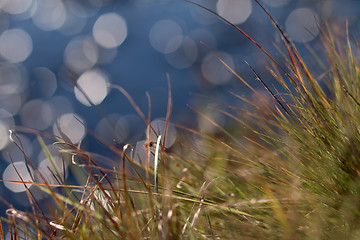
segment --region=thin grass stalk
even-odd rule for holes
[[[202,41],[202,44],[206,46],[212,53],[227,69],[238,79],[248,88],[252,91],[251,92],[257,95],[262,103],[270,109],[270,108],[268,105],[268,104],[262,95],[257,91],[246,81],[233,69],[222,59],[217,55],[215,51],[214,51],[208,46],[204,43]]]
[[[167,109],[165,123],[165,127],[163,139],[163,147],[162,151],[165,151],[166,147],[166,142],[168,130],[170,122],[171,113],[172,109],[172,90],[170,78],[169,74],[167,74],[166,77],[167,77],[168,87],[168,94]]]
[[[2,222],[0,218],[0,240],[4,240],[3,230],[2,223]]]
[[[252,66],[251,66],[247,63],[250,68],[257,78],[258,79],[259,79],[262,84],[270,94],[280,106],[286,113],[289,117],[293,119],[292,115],[288,112],[288,111],[279,100],[273,92],[269,88],[262,79],[253,68]]]
[[[56,174],[57,178],[60,178],[62,182],[63,181],[65,180],[65,177],[61,178],[61,175],[58,169],[58,168],[55,163],[53,158],[48,149],[44,141],[40,135],[36,135],[37,139],[40,144],[41,147],[50,163],[54,170]]]
[[[14,169],[16,173],[20,179],[19,183],[23,184],[26,190],[26,193],[28,197],[30,202],[31,202],[31,206],[34,213],[35,215],[35,209],[32,203],[35,202],[35,203],[37,207],[41,212],[42,215],[46,220],[47,218],[45,214],[42,210],[42,209],[39,204],[36,200],[32,193],[29,189],[27,185],[21,175],[16,168],[11,156],[9,154],[9,158]]]
[[[220,15],[214,11],[199,4],[189,0],[183,0],[204,9],[205,10],[213,14],[223,21],[231,26],[237,30],[254,44],[258,48],[273,62],[281,69],[282,69],[285,74],[286,72],[278,62],[261,46],[252,38],[244,31],[240,28]]]
[[[75,219],[73,225],[72,224],[72,229],[77,229],[80,223],[82,216],[84,213],[84,211],[82,210],[78,210],[77,208],[77,211],[75,215]],[[85,206],[87,204],[87,200],[84,200],[87,188],[89,187],[90,181],[90,176],[88,176],[87,180],[83,189],[82,195],[80,201],[80,203],[84,203]]]
[[[161,135],[159,135],[157,139],[155,151],[154,162],[154,177],[155,193],[158,193],[158,187],[159,189],[158,182],[158,169],[160,161],[159,157],[159,153],[161,141]]]
[[[33,196],[30,192],[31,191],[26,191],[28,199],[30,203],[30,205],[34,215],[36,215],[36,211],[33,199],[36,201]],[[41,226],[40,223],[39,219],[37,217],[35,220],[35,225],[37,230],[37,234],[38,240],[41,240],[41,231],[39,230]],[[35,204],[39,205],[38,203]],[[1,226],[1,221],[0,224]]]
[[[146,181],[148,185],[148,188],[150,188],[150,147],[151,146],[150,139],[150,134],[152,129],[156,135],[156,133],[155,131],[152,127],[151,122],[151,112],[152,106],[150,94],[147,91],[146,93],[148,104],[148,113],[146,125],[147,125],[146,138],[146,162],[145,160],[146,166]]]
[[[126,210],[127,214],[127,220],[130,225],[130,232],[132,236],[136,230],[135,231],[134,221],[131,209],[134,207],[130,205],[132,201],[128,191],[126,172],[125,163],[126,162],[125,158],[125,154],[123,154],[122,161],[122,175],[124,191],[125,205]],[[123,153],[125,153],[129,145],[127,144],[126,144],[123,149]]]

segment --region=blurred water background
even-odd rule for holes
[[[166,74],[170,75],[173,98],[173,121],[187,124],[197,117],[186,105],[200,106],[200,100],[191,93],[198,93],[217,98],[229,100],[228,89],[243,95],[249,92],[231,75],[201,42],[205,43],[247,80],[251,81],[255,79],[245,61],[261,72],[264,55],[242,35],[205,10],[180,0],[0,0],[0,177],[5,180],[20,180],[10,162],[10,157],[25,181],[31,181],[23,154],[9,138],[9,129],[17,131],[13,138],[25,150],[27,155],[50,182],[56,182],[48,168],[53,169],[35,135],[21,131],[20,126],[57,135],[64,133],[71,142],[97,153],[108,155],[109,151],[86,133],[86,126],[111,145],[114,138],[119,144],[130,143],[140,151],[143,144],[146,126],[122,94],[109,86],[116,84],[127,90],[144,112],[148,112],[146,92],[151,96],[152,108],[152,118],[157,129],[161,129],[163,124],[159,119],[166,117],[167,95],[168,90]],[[302,42],[316,47],[319,32],[318,23],[337,22],[339,27],[336,31],[342,34],[345,30],[345,21],[348,20],[352,35],[359,36],[360,1],[352,0],[263,0],[262,2],[285,29],[291,38],[296,41],[300,49],[304,48]],[[272,44],[270,40],[278,41],[275,31],[263,11],[251,0],[201,0],[197,2],[217,12],[240,27],[266,47]],[[20,209],[29,208],[24,185],[0,182],[0,196]],[[67,166],[62,165],[61,157],[51,139],[44,140],[60,168],[68,175]],[[209,116],[224,125],[226,120],[212,111],[208,111]],[[198,126],[202,131],[214,131],[206,123],[199,121]],[[176,130],[172,129],[168,147],[176,140]],[[3,216],[8,206],[0,201],[0,212]]]

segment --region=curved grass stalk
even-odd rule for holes
[[[159,135],[157,139],[155,151],[154,164],[154,179],[155,189],[155,193],[158,193],[158,168],[160,160],[159,158],[159,154],[161,139],[161,135]]]

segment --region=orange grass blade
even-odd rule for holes
[[[0,218],[0,239],[3,240],[4,240],[3,231],[2,226],[2,222]]]

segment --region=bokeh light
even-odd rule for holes
[[[9,133],[9,126],[7,124],[0,120],[0,150],[4,148],[9,142],[9,137],[8,139]]]
[[[96,126],[95,131],[95,132],[99,138],[100,137],[104,142],[105,140],[108,144],[112,144],[114,139],[117,139],[118,142],[118,140],[116,136],[117,135],[115,129],[116,124],[117,120],[122,116],[119,114],[109,114],[108,116],[104,117],[100,120]]]
[[[22,66],[17,64],[3,63],[0,66],[0,109],[4,110],[12,115],[16,115],[20,109],[23,103],[23,94],[27,86],[27,74],[26,69]]]
[[[8,29],[10,24],[10,17],[9,15],[4,13],[5,12],[0,12],[0,32],[2,32]]]
[[[37,68],[36,68],[32,71],[33,75],[33,81],[35,81],[31,84],[35,87],[41,97],[50,97],[54,94],[57,89],[57,80],[56,76],[52,71],[47,68],[43,67],[39,67]]]
[[[7,30],[1,34],[0,39],[0,55],[4,58],[9,62],[18,63],[16,62],[21,62],[27,59],[33,50],[33,46],[32,39],[28,33],[23,30],[19,29],[10,29],[12,30]]]
[[[264,3],[272,7],[280,7],[285,5],[289,3],[292,0],[263,0]]]
[[[250,15],[252,11],[252,7],[251,0],[218,0],[217,5],[216,4],[218,14],[234,24],[240,24],[246,21]]]
[[[127,37],[127,25],[125,19],[116,13],[107,13],[100,16],[95,23],[93,27],[93,36],[96,42],[101,46],[105,48],[114,48],[120,46]]]
[[[33,129],[42,130],[44,130],[51,126],[54,120],[53,110],[49,104],[39,99],[35,99],[35,100],[28,101],[22,108],[20,112],[20,118],[23,125]]]
[[[123,116],[119,118],[118,118],[116,122],[115,128],[115,132],[116,140],[123,143],[127,143],[126,142],[129,138],[130,134],[133,134],[129,131],[131,131],[131,116]]]
[[[1,89],[3,90],[0,90],[0,108],[7,111],[13,115],[16,115],[20,109],[22,105],[22,98],[20,94],[16,92],[8,93],[7,93],[5,89]]]
[[[102,4],[102,1],[100,0],[91,0],[87,2],[90,4],[83,4],[82,2],[75,0],[70,0],[72,1],[67,1],[66,4],[68,8],[69,11],[75,15],[82,18],[87,18],[95,15],[99,10]]]
[[[98,61],[97,64],[101,64],[105,65],[106,64],[110,64],[114,59],[117,55],[117,48],[107,48],[109,49],[104,48],[100,48],[99,51]]]
[[[15,145],[17,144],[10,143],[1,151],[1,155],[2,157],[5,161],[10,163],[11,161],[9,157],[10,155],[12,160],[12,161],[17,162],[24,161],[25,157],[23,152]],[[17,137],[13,139],[18,142],[19,138],[22,146],[23,146],[23,150],[25,150],[27,157],[31,157],[33,150],[31,142],[29,138],[21,134],[16,134]],[[9,139],[9,131],[7,131],[7,139]]]
[[[114,144],[115,142],[119,144],[123,143],[124,144],[128,143],[133,144],[140,140],[143,136],[143,131],[146,127],[140,127],[144,125],[142,120],[136,115],[131,114],[123,116],[119,114],[110,114],[107,116],[102,118],[98,123],[95,128],[95,132],[101,139],[105,141],[109,144]]]
[[[0,91],[3,90],[3,93],[9,93],[20,92],[25,90],[27,86],[27,73],[26,69],[22,66],[18,64],[4,63],[3,62],[0,66],[0,85],[1,83]]]
[[[34,13],[32,19],[35,25],[40,29],[46,31],[50,31],[59,29],[65,23],[66,17],[66,10],[64,5],[62,1],[60,0],[37,0],[36,3],[35,1],[36,5],[34,8]]]
[[[210,25],[215,23],[219,21],[219,18],[213,14],[203,10],[203,9],[197,7],[193,7],[190,11],[192,18],[197,22],[203,25]],[[211,8],[215,7],[216,3],[216,1],[214,5],[215,6],[207,6]],[[212,1],[207,4],[213,4],[214,2],[213,3]]]
[[[147,157],[149,161],[149,165],[152,166],[154,161],[154,155],[150,153],[148,156],[148,151],[146,145],[147,140],[140,140],[142,141],[138,141],[135,146],[135,150],[133,152],[133,160],[145,166],[146,165]],[[152,150],[153,152],[153,149]]]
[[[167,60],[169,64],[178,69],[184,69],[190,67],[196,60],[198,56],[198,51],[196,43],[190,38],[188,37],[182,37],[180,36],[176,38],[181,38],[182,42],[180,47],[175,51],[166,55],[166,60]]]
[[[84,38],[80,37],[81,38],[76,38],[69,42],[64,52],[64,61],[67,67],[76,73],[82,73],[87,70],[91,69],[96,63],[98,59],[99,52],[98,48],[93,40],[87,37]]]
[[[183,34],[182,29],[179,24],[169,19],[165,19],[157,22],[153,25],[151,29],[149,34],[150,42],[153,48],[160,52],[165,54],[170,53],[175,51],[181,46],[182,40],[182,36]]]
[[[222,85],[227,83],[231,80],[233,75],[232,74],[221,62],[213,53],[208,53],[208,55],[206,56],[202,62],[201,68],[202,74],[207,81],[213,84],[218,85]],[[219,51],[215,54],[221,59],[231,68],[234,69],[235,65],[232,57],[228,54],[224,52],[220,51]]]
[[[0,150],[7,146],[10,141],[9,136],[9,130],[14,128],[14,122],[15,122],[12,116],[12,114],[3,109],[0,108]]]
[[[160,118],[153,120],[151,123],[152,128],[150,131],[150,135],[149,139],[150,143],[156,143],[158,136],[160,135],[162,136],[161,141],[163,143],[165,139],[165,145],[166,148],[170,148],[175,142],[177,138],[177,132],[175,127],[170,123],[169,123],[167,131],[166,140],[164,137],[166,125],[165,119]],[[148,152],[148,147],[146,146],[147,140],[141,140],[136,143],[135,148],[133,152],[133,157],[134,161],[136,161],[144,165],[146,165],[146,161]],[[154,158],[154,154],[153,153],[155,149],[154,146],[150,147],[149,151],[153,152],[149,154],[149,165],[153,165]],[[148,127],[145,131],[145,136],[148,131]]]
[[[19,14],[23,13],[28,10],[31,6],[33,2],[32,0],[3,0],[1,4],[0,2],[0,5],[4,11],[5,10],[7,13],[12,14]]]
[[[70,113],[62,115],[61,115],[53,126],[53,131],[56,136],[60,137],[64,136],[70,140],[73,144],[79,143],[84,137],[86,132],[85,126],[85,122],[77,115],[75,114]]]
[[[300,8],[291,12],[287,18],[286,23],[286,30],[288,34],[294,41],[303,42],[307,42],[312,40],[318,35],[319,31],[318,27],[319,19],[318,15],[312,10],[308,8]]]
[[[66,15],[65,20],[61,27],[59,28],[59,32],[60,32],[65,35],[74,35],[79,33],[83,30],[86,25],[87,21],[88,20],[84,17],[79,16],[72,11],[71,10],[73,6],[70,4],[75,1],[69,1],[67,2],[70,6],[69,7],[69,11],[66,11]]]
[[[120,142],[133,144],[140,140],[143,136],[143,132],[145,128],[145,125],[143,121],[138,115],[133,114],[129,114],[118,118],[118,119],[115,126],[115,129],[117,140],[118,141]]]
[[[177,137],[177,132],[175,127],[170,123],[168,126],[166,138],[167,139],[164,139],[165,135],[164,137],[166,127],[166,123],[165,119],[160,118],[153,120],[151,123],[151,125],[153,129],[150,130],[150,142],[156,142],[159,135],[163,136],[162,137],[162,143],[165,141],[165,147],[169,148],[174,144]],[[148,131],[147,129],[146,132]]]
[[[54,119],[58,119],[62,116],[66,114],[72,114],[74,111],[73,106],[70,100],[67,98],[63,96],[55,96],[53,97],[52,97],[46,101],[51,107],[52,109],[56,109],[57,110],[53,111],[53,117]]]
[[[219,131],[219,127],[224,127],[226,121],[224,117],[221,113],[216,111],[212,108],[214,106],[208,106],[208,108],[201,113],[207,117],[205,118],[199,115],[198,119],[197,124],[198,122],[198,128],[200,132],[209,134],[213,134]],[[215,122],[218,126],[217,126],[216,126],[211,122]],[[210,119],[211,121],[208,120]]]
[[[59,151],[54,145],[46,145],[47,149],[49,152],[51,156],[51,160],[49,159],[43,149],[40,152],[38,158],[39,163],[38,165],[38,169],[47,182],[47,183],[51,183],[55,184],[67,177],[67,165],[65,161],[63,160]]]
[[[77,85],[74,88],[75,95],[78,101],[87,106],[96,105],[100,104],[108,94],[108,84],[109,80],[105,74],[99,70],[91,70],[82,74],[77,81]]]
[[[212,49],[216,49],[217,47],[217,41],[215,35],[211,31],[204,29],[194,29],[189,33],[189,37],[196,43],[198,47],[197,48],[198,57],[203,57],[209,53],[209,49],[202,44],[202,42],[204,43]]]
[[[13,164],[9,164],[6,168],[3,173],[2,179],[5,181],[17,181],[32,182],[31,176],[29,172],[25,162],[14,162]],[[27,187],[30,188],[32,184],[26,184],[25,183],[26,187],[21,183],[18,183],[4,182],[4,185],[10,190],[16,193],[26,191],[26,188]]]

